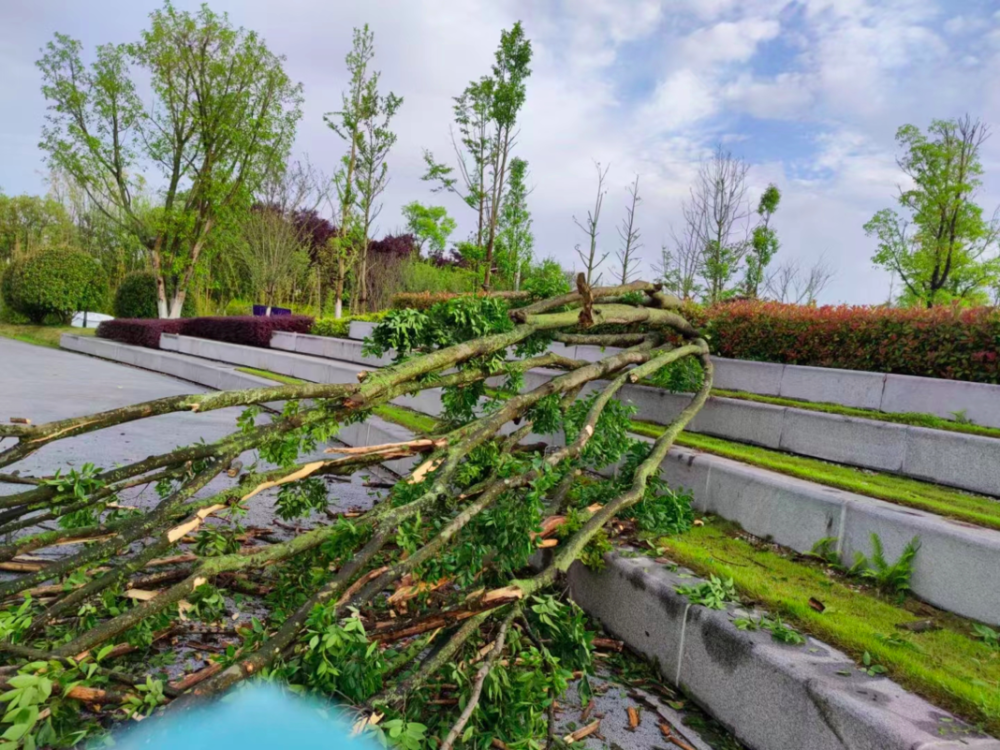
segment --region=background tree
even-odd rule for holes
[[[699,273],[704,283],[704,294],[709,303],[717,302],[732,293],[731,283],[750,245],[746,236],[746,224],[751,213],[746,198],[746,178],[750,165],[719,145],[712,157],[703,163],[699,170],[695,186],[690,190],[690,198],[683,208],[686,235],[696,244],[699,255]]]
[[[432,188],[433,192],[445,191],[453,193],[478,214],[474,244],[481,249],[484,244],[484,227],[489,211],[489,194],[486,188],[486,172],[491,152],[490,121],[493,81],[487,75],[478,81],[472,81],[455,101],[453,109],[458,130],[458,137],[451,128],[451,139],[458,166],[458,177],[452,176],[453,168],[435,161],[433,154],[429,150],[424,150],[424,160],[428,168],[422,179],[438,184]]]
[[[532,232],[532,218],[527,206],[527,185],[528,163],[524,160],[516,157],[511,160],[510,175],[499,220],[497,234],[497,257],[502,276],[511,280],[515,291],[519,291],[523,274],[531,262],[534,239]]]
[[[447,190],[456,193],[478,213],[476,245],[483,248],[484,271],[483,286],[489,289],[497,230],[509,168],[510,156],[516,141],[516,122],[526,96],[525,81],[530,75],[531,43],[525,36],[521,23],[517,21],[511,29],[502,31],[491,74],[471,83],[456,101],[454,109],[460,135],[458,140],[452,134],[462,186],[453,174],[454,168],[435,161],[432,153],[426,150],[424,156],[428,169],[423,179],[437,183],[436,191]]]
[[[490,288],[495,241],[510,153],[515,144],[517,116],[524,103],[526,95],[525,81],[531,72],[529,66],[532,54],[530,41],[525,37],[521,23],[517,21],[510,31],[502,31],[500,46],[495,55],[496,62],[493,66],[493,96],[490,113],[494,129],[490,175],[489,229],[485,254],[484,289]]]
[[[357,201],[355,172],[357,168],[358,149],[362,136],[362,124],[365,118],[363,103],[371,76],[368,71],[368,66],[374,56],[374,37],[367,24],[362,29],[354,28],[352,49],[345,59],[350,78],[348,90],[342,94],[342,110],[323,115],[327,125],[347,143],[347,153],[341,158],[341,166],[334,178],[339,203],[340,225],[338,234],[329,240],[321,256],[321,264],[335,289],[335,318],[341,318],[346,279],[349,264],[357,254],[358,244],[354,212]]]
[[[641,201],[638,190],[639,176],[636,175],[634,183],[627,188],[630,196],[630,202],[626,206],[626,214],[618,231],[622,246],[617,255],[620,264],[619,283],[624,285],[633,280],[638,271],[636,254],[642,246],[640,232],[635,223],[635,212],[638,205]]]
[[[178,11],[169,3],[151,14],[151,25],[134,44],[101,46],[91,67],[83,66],[81,43],[58,33],[38,64],[50,112],[40,146],[47,152],[50,166],[69,175],[109,219],[123,222],[146,246],[158,283],[158,307],[161,317],[179,317],[191,280],[213,232],[244,208],[268,167],[285,159],[300,115],[301,89],[284,72],[282,58],[273,54],[255,32],[234,28],[227,19],[202,6],[196,13]],[[159,179],[148,181],[158,197],[156,212],[138,212],[134,202],[147,183],[146,167]],[[148,80],[152,94],[147,106],[139,95],[136,80]],[[133,78],[131,65],[142,71]]]
[[[578,244],[575,249],[586,271],[586,281],[589,286],[600,284],[601,274],[594,276],[598,268],[608,258],[609,253],[599,254],[597,247],[598,228],[601,210],[607,191],[604,185],[610,164],[602,170],[600,162],[595,162],[598,180],[594,211],[588,211],[586,221],[582,222],[574,216],[573,221],[588,237],[588,249],[585,253]]]
[[[777,208],[781,197],[780,192],[775,185],[769,184],[761,196],[757,210],[759,222],[752,232],[749,251],[746,256],[746,267],[744,283],[744,294],[749,297],[756,298],[764,281],[766,269],[780,247],[775,230],[770,225],[770,220]]]
[[[777,267],[763,282],[768,296],[779,302],[795,304],[813,304],[820,292],[824,289],[835,274],[834,270],[821,256],[818,261],[805,272],[798,260],[789,260]]]
[[[892,209],[882,209],[864,226],[866,233],[877,238],[878,248],[872,259],[875,264],[898,274],[904,285],[903,304],[923,304],[929,308],[939,303],[960,300],[974,303],[986,301],[986,291],[1000,280],[1000,261],[996,253],[1000,236],[1000,208],[988,222],[974,199],[981,184],[982,166],[979,149],[991,133],[986,125],[967,116],[956,120],[934,120],[926,135],[913,125],[904,125],[897,131],[896,141],[905,151],[898,164],[913,186],[899,191],[898,204],[909,216],[905,219]]]
[[[53,198],[25,195],[7,196],[0,192],[0,264],[37,251],[47,246],[69,243],[73,238],[73,228],[71,218],[61,203]]]
[[[444,254],[448,238],[456,227],[456,221],[448,215],[446,208],[442,206],[425,206],[417,201],[413,201],[402,208],[403,215],[406,220],[406,228],[414,236],[419,251],[422,252],[426,246],[431,255],[439,255]]]
[[[357,147],[357,162],[355,171],[357,206],[359,214],[360,244],[358,259],[360,267],[357,275],[356,294],[352,294],[352,307],[355,312],[365,312],[368,307],[368,248],[373,225],[382,209],[380,198],[388,183],[388,165],[386,159],[397,138],[389,128],[390,121],[404,100],[391,92],[384,97],[378,93],[379,72],[374,72],[367,80],[359,108],[361,117]]]

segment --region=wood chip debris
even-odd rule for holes
[[[601,719],[597,719],[589,724],[565,736],[563,739],[564,743],[570,744],[581,740],[595,733],[600,729]]]

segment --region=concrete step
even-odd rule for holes
[[[1000,496],[1000,439],[886,422],[729,398],[711,397],[688,427],[690,431],[847,465],[907,476],[990,496]],[[628,385],[621,390],[620,399],[636,407],[638,419],[668,425],[688,403],[690,396],[648,386]],[[559,374],[556,370],[535,369],[525,374],[525,387],[532,388]],[[588,393],[603,386],[598,381],[587,385]]]
[[[987,495],[1000,495],[1000,440],[986,437],[734,399],[712,397],[688,429],[692,431],[853,466],[899,474]],[[354,363],[371,367],[382,366],[392,360],[362,356],[360,341],[289,333],[275,333],[271,346],[303,356]],[[684,407],[689,397],[646,386],[626,386],[621,397],[637,407],[639,419],[666,424]],[[829,379],[824,370],[812,381],[797,371],[822,368],[796,368],[788,381],[829,384],[835,396],[837,387],[852,388],[843,380]],[[567,347],[557,344],[566,355],[591,361],[614,350],[608,349],[603,355],[598,347]],[[526,375],[526,384],[531,388],[555,375],[557,371],[538,369]],[[724,388],[726,367],[724,360],[716,380]],[[872,374],[837,371],[846,374],[847,380]],[[163,336],[167,342],[188,337]],[[1000,404],[1000,386],[995,396]]]
[[[716,388],[823,403],[829,403],[893,413],[912,412],[930,414],[949,420],[962,411],[978,425],[1000,428],[1000,385],[908,375],[752,361],[714,357]],[[555,344],[552,349],[573,358],[594,361],[619,349],[583,345],[570,346]],[[357,340],[370,335],[376,324],[356,322],[350,324],[350,337]]]
[[[871,554],[870,533],[879,533],[889,559],[896,559],[907,542],[917,535],[922,546],[915,560],[911,588],[915,595],[942,609],[991,624],[1000,624],[1000,587],[995,586],[996,571],[1000,569],[1000,533],[921,511],[753,467],[732,460],[675,446],[663,464],[664,476],[672,486],[691,490],[696,508],[738,523],[748,532],[805,553],[821,538],[834,537],[843,561],[850,564],[856,551]],[[247,384],[226,387],[259,387],[263,379],[233,371],[232,367],[193,356],[134,347],[93,338],[66,336],[64,342],[81,342],[76,350],[162,372],[213,387],[234,377],[249,379]],[[290,375],[301,373],[299,360],[287,353],[190,338],[186,348],[220,357],[246,358],[248,365]],[[441,414],[440,393],[432,389],[405,399],[404,405],[427,414]],[[350,382],[349,378],[338,381],[329,378],[356,372],[352,364],[329,362],[326,370],[309,370],[312,374],[328,376],[323,382]],[[542,439],[559,441],[559,436],[529,436],[528,442]],[[393,442],[397,438],[381,438],[376,442]]]

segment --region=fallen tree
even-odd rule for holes
[[[172,397],[51,423],[0,425],[0,480],[24,486],[0,499],[0,559],[12,574],[0,583],[0,679],[7,683],[4,739],[23,745],[71,746],[122,717],[211,698],[257,675],[289,681],[353,707],[360,723],[409,748],[433,736],[443,748],[459,742],[485,748],[545,734],[549,708],[571,678],[591,671],[591,641],[578,610],[551,592],[576,560],[598,565],[608,546],[604,528],[615,518],[630,517],[653,532],[682,531],[690,522],[690,507],[657,477],[673,440],[704,404],[713,379],[707,344],[676,310],[681,303],[647,282],[592,290],[580,279],[577,292],[509,311],[505,301],[490,297],[453,299],[427,311],[393,310],[365,345],[376,355],[395,351],[395,365],[359,375],[358,384],[308,384]],[[247,407],[232,434],[105,470],[88,467],[36,477],[16,473],[16,463],[56,441],[172,412],[200,413],[233,406]],[[687,407],[652,445],[627,437],[628,409],[615,398],[622,385],[650,377],[688,359],[698,362],[705,375]],[[440,388],[445,409],[440,429],[407,442],[347,449],[334,447],[314,459],[342,425],[364,420],[382,403],[430,388]],[[334,514],[327,507],[332,490],[321,477],[352,475],[389,459],[418,456],[415,468],[367,511]],[[285,538],[243,527],[240,519],[253,502],[272,503],[276,523],[308,517],[324,519]],[[552,339],[625,347],[594,363],[546,352]],[[171,662],[164,645],[177,640],[192,649],[218,651],[204,667],[191,671],[183,658]],[[159,501],[144,510],[122,508],[118,497],[140,486],[155,486]],[[250,602],[260,616],[241,626],[219,626],[238,602]],[[523,388],[523,372],[543,365],[560,371],[531,391]],[[40,559],[28,553],[59,546],[70,553]],[[531,433],[557,436],[548,445],[523,441]],[[548,550],[544,565],[528,565],[540,547]],[[285,402],[281,413],[265,414],[261,405]],[[170,666],[181,675],[165,681],[156,672]],[[617,474],[603,480],[595,471],[617,465]]]

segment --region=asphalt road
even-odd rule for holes
[[[167,376],[72,352],[32,345],[0,337],[0,422],[7,422],[12,417],[28,418],[34,424],[93,413],[131,404],[173,395],[206,392],[205,388]],[[235,430],[235,421],[242,409],[230,408],[200,414],[188,412],[162,415],[55,442],[16,464],[2,468],[6,472],[19,470],[22,475],[51,475],[60,467],[63,471],[89,463],[104,469],[135,461],[201,440],[214,441]],[[360,486],[361,476],[354,484],[331,483],[331,509],[370,505],[369,491]],[[253,506],[249,522],[266,525],[272,516],[265,495],[263,501]],[[150,489],[127,499],[143,506],[157,499]],[[0,483],[0,495],[21,491],[25,486]],[[210,484],[206,491],[217,491],[228,484],[225,477]],[[256,459],[256,454],[250,453],[241,457],[247,467]],[[0,448],[12,445],[13,440],[0,441]]]

